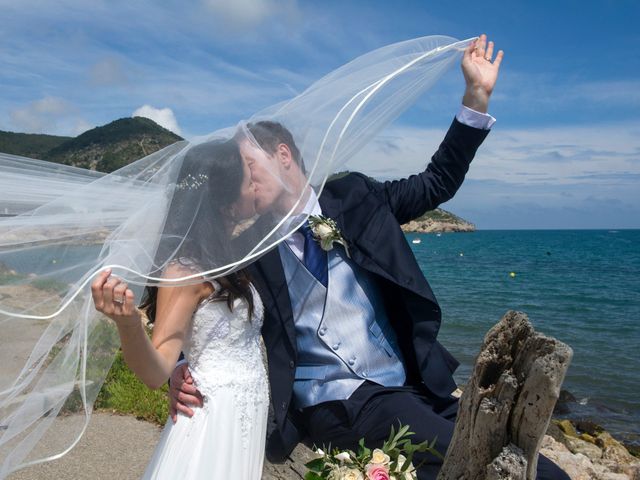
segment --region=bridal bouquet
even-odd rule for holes
[[[434,448],[435,438],[431,443],[425,442],[414,445],[408,437],[415,433],[409,431],[409,426],[400,425],[397,433],[392,425],[389,438],[380,449],[371,450],[364,445],[364,438],[360,440],[358,453],[348,450],[341,451],[337,449],[327,452],[320,449],[316,449],[317,458],[307,463],[308,471],[305,476],[305,480],[417,480],[417,471],[412,462],[413,457],[416,452],[428,452],[436,456],[442,457]]]

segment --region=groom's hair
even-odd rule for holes
[[[253,123],[249,123],[247,127],[257,142],[267,153],[272,154],[276,153],[278,145],[282,143],[286,145],[291,152],[294,161],[299,166],[303,173],[306,173],[305,167],[303,159],[290,131],[280,123],[272,121],[261,121]]]

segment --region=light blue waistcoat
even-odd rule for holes
[[[302,408],[328,401],[347,399],[366,379],[384,386],[400,386],[404,384],[406,376],[394,330],[389,323],[377,286],[364,272],[354,266],[339,247],[328,252],[328,289],[321,284],[305,267],[286,244],[282,243],[279,248],[293,310],[298,354],[294,386],[294,407]]]

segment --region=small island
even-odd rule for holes
[[[420,217],[407,223],[402,226],[402,230],[407,233],[434,233],[457,232],[472,232],[476,230],[475,225],[445,210],[439,208],[426,213]]]

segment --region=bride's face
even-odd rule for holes
[[[264,151],[245,140],[240,143],[240,151],[243,159],[249,167],[250,171],[255,187],[255,208],[258,214],[262,214],[271,210],[282,193],[282,181],[279,181],[278,172],[279,166],[273,157],[268,155]]]
[[[255,205],[256,201],[256,190],[247,161],[243,159],[243,178],[238,199],[232,204],[233,218],[236,220],[242,220],[251,218],[255,215],[256,211]]]

